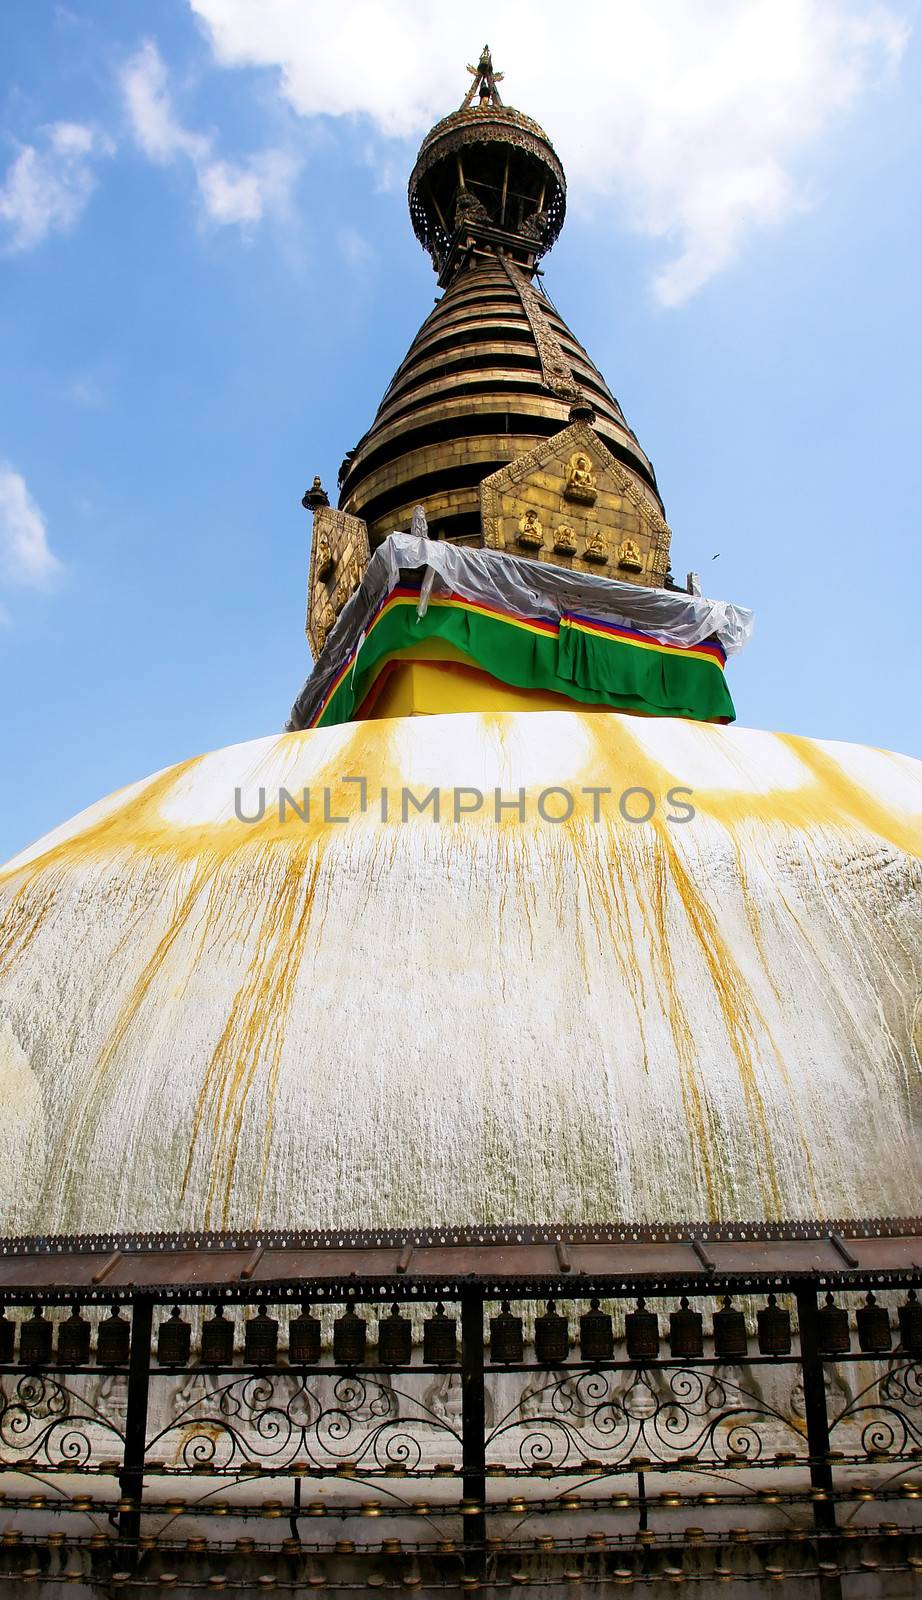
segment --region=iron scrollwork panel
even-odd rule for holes
[[[0,1385],[0,1449],[5,1466],[35,1463],[43,1468],[80,1470],[116,1451],[120,1457],[123,1449],[124,1384],[117,1378],[78,1377],[68,1384],[60,1374],[34,1370]]]
[[[830,1419],[830,1436],[847,1454],[860,1453],[871,1459],[904,1458],[922,1449],[922,1362],[916,1359],[897,1358],[889,1362]],[[857,1431],[857,1438],[849,1439],[849,1432]]]
[[[802,1427],[753,1387],[747,1388],[724,1373],[702,1368],[639,1368],[622,1371],[592,1370],[559,1374],[545,1383],[543,1374],[525,1388],[488,1435],[487,1447],[513,1457],[521,1468],[577,1469],[588,1461],[601,1462],[606,1471],[626,1467],[641,1455],[658,1465],[695,1462],[704,1465],[756,1465],[769,1463],[781,1435],[789,1454],[806,1459],[807,1443]]]
[[[461,1436],[451,1420],[419,1394],[396,1387],[388,1377],[359,1372],[304,1375],[294,1370],[214,1376],[195,1368],[172,1393],[172,1416],[147,1437],[148,1460],[168,1454],[167,1465],[224,1473],[245,1470],[248,1463],[279,1472],[297,1465],[316,1472],[335,1472],[349,1465],[358,1472],[415,1471],[422,1467],[427,1443],[442,1439],[460,1459]]]

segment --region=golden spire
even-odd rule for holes
[[[497,86],[504,76],[503,72],[494,72],[489,45],[484,45],[477,67],[468,63],[467,69],[473,80],[462,103],[461,110],[469,108],[472,104],[475,94],[479,96],[480,107],[491,105],[499,107],[503,105]]]

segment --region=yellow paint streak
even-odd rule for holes
[[[636,957],[616,837],[607,831],[602,835],[614,848],[604,858],[582,822],[571,820],[566,824],[570,842],[572,863],[583,888],[584,899],[595,931],[598,948],[613,958],[634,1012],[644,1072],[649,1074],[650,1062],[645,1024],[646,989],[642,967]],[[613,892],[613,880],[618,886],[617,892]]]
[[[251,943],[254,951],[203,1073],[182,1184],[197,1204],[201,1168],[207,1171],[206,1224],[228,1224],[246,1123],[258,1094],[263,1116],[258,1194],[246,1200],[257,1212],[267,1181],[286,1025],[309,934],[319,940],[326,899],[318,893],[325,850],[349,829],[328,825],[316,805],[311,821],[280,822],[271,807],[260,824],[165,822],[163,806],[204,757],[175,766],[88,827],[0,878],[9,895],[0,923],[0,976],[8,972],[51,924],[70,873],[83,867],[138,876],[137,904],[114,942],[113,973],[151,921],[159,934],[59,1128],[54,1155],[62,1187],[78,1191],[96,1125],[136,1031],[158,1001],[158,980],[173,960],[178,983],[219,944]],[[650,827],[593,825],[588,799],[564,827],[535,823],[537,784],[528,789],[526,826],[509,814],[496,826],[489,802],[481,815],[444,828],[444,862],[466,859],[461,836],[479,828],[493,840],[498,930],[512,917],[533,960],[543,890],[553,896],[558,928],[573,938],[583,984],[597,982],[585,931],[611,954],[633,1008],[644,1071],[651,1070],[645,1022],[653,986],[672,1038],[695,1183],[713,1218],[727,1211],[727,1177],[715,1152],[720,1120],[682,1000],[683,974],[672,957],[677,917],[684,918],[704,965],[741,1087],[752,1152],[751,1171],[760,1181],[766,1216],[784,1211],[763,1094],[760,1056],[771,1056],[798,1131],[805,1170],[815,1191],[811,1153],[785,1063],[745,976],[721,932],[716,889],[696,875],[683,850],[693,835],[664,821],[661,797],[683,778],[649,756],[627,717],[570,712],[583,726],[591,754],[585,770],[566,781],[611,784],[610,812],[624,786],[646,786],[661,802]],[[697,788],[692,799],[699,815],[720,824],[729,842],[752,945],[780,1010],[785,1002],[764,941],[764,913],[752,896],[746,862],[764,841],[836,831],[849,849],[878,838],[884,847],[922,861],[920,821],[879,803],[808,739],[778,735],[805,771],[800,787],[761,792]],[[398,722],[359,724],[323,765],[311,767],[310,786],[315,796],[327,782],[336,786],[336,812],[377,833],[365,892],[372,901],[378,877],[392,874],[397,856],[400,792],[406,780],[397,751]],[[359,787],[338,781],[346,774],[368,778],[370,792],[387,787],[393,800],[390,822],[358,818]],[[858,956],[875,942],[875,929],[857,902],[844,933]],[[816,960],[816,941],[776,883],[777,912]],[[512,720],[507,713],[478,718],[480,733],[502,743]],[[265,753],[266,770],[281,748],[323,737],[309,733],[284,736]],[[180,940],[191,932],[198,943],[194,961],[175,962]],[[717,746],[734,735],[702,727],[700,738]],[[834,916],[843,917],[828,885],[817,880]],[[443,823],[450,812],[450,789],[442,789]],[[255,777],[242,751],[241,766],[253,785]],[[507,982],[506,964],[496,960],[500,983]],[[548,752],[548,782],[554,782],[553,753]],[[903,949],[902,958],[912,968],[916,953]]]
[[[233,1000],[228,1018],[212,1054],[195,1107],[192,1138],[180,1193],[185,1196],[192,1173],[197,1147],[206,1127],[213,1142],[205,1209],[205,1225],[228,1225],[237,1160],[248,1098],[260,1072],[265,1074],[266,1106],[259,1194],[263,1193],[271,1143],[274,1099],[277,1087],[285,1025],[300,964],[313,903],[322,855],[314,849],[308,855],[302,848],[295,857],[271,863],[284,869],[279,883],[270,872],[275,893],[260,901],[264,912],[256,940],[257,954]]]
[[[704,1107],[706,1091],[699,1083],[700,1067],[680,1002],[670,950],[670,933],[667,916],[670,889],[677,895],[706,967],[740,1079],[755,1157],[752,1165],[762,1188],[766,1215],[781,1215],[781,1199],[769,1128],[755,1066],[759,1039],[765,1040],[778,1058],[769,1026],[720,931],[717,918],[694,883],[678,851],[672,829],[659,805],[651,822],[661,847],[651,855],[652,882],[647,886],[655,920],[655,935],[650,944],[655,967],[663,979],[667,1014],[680,1067],[683,1102],[689,1127],[695,1130],[699,1148],[695,1153],[702,1170],[709,1205],[714,1208],[718,1202],[713,1176],[708,1165],[712,1137]],[[603,771],[630,774],[630,785],[648,788],[653,795],[663,797],[676,778],[651,759],[620,720],[596,721],[594,727],[604,757],[598,764]],[[639,905],[646,899],[641,882],[634,887]]]
[[[5,877],[23,877],[26,882],[58,864],[71,869],[82,862],[97,862],[124,852],[147,856],[164,847],[177,856],[196,854],[202,843],[201,830],[187,830],[195,833],[195,840],[190,839],[184,852],[179,830],[163,822],[160,812],[163,802],[183,777],[205,758],[199,757],[180,763],[152,778],[142,791],[124,805],[115,807],[95,823],[88,823],[84,829],[54,845],[21,867],[0,870],[0,884]]]
[[[166,927],[123,1003],[99,1055],[82,1079],[79,1093],[59,1131],[57,1156],[52,1167],[67,1188],[84,1182],[85,1159],[112,1077],[118,1074],[127,1040],[139,1022],[170,954],[196,914],[207,891],[204,933],[242,909],[220,891],[223,868],[266,848],[266,834],[285,844],[295,837],[299,853],[289,862],[288,889],[277,909],[270,905],[266,919],[271,923],[275,908],[283,918],[298,882],[299,862],[309,845],[314,848],[314,878],[323,846],[333,831],[316,816],[307,826],[296,819],[283,824],[268,808],[265,822],[255,827],[235,820],[205,829],[163,822],[163,802],[204,757],[180,764],[157,777],[123,808],[116,808],[78,834],[55,845],[14,872],[21,880],[0,923],[0,952],[4,968],[21,959],[54,908],[56,892],[73,868],[123,861],[126,880],[137,863],[145,879],[162,888],[164,879],[156,864],[166,855],[172,868],[165,884],[168,895],[179,898],[167,914]],[[261,991],[257,973],[252,1001],[255,1013],[243,1029],[244,1064],[234,1064],[235,1082],[256,1068],[258,1034],[270,1021],[280,1036],[301,942],[286,947],[285,928],[279,924],[276,966],[281,968],[277,985],[268,980]],[[229,1137],[235,1153],[247,1094],[237,1100],[230,1090]],[[277,1083],[277,1051],[269,1073],[270,1110],[264,1134],[264,1170],[271,1136],[271,1097]],[[330,764],[336,774],[318,773],[317,785],[339,774],[342,761],[335,756]],[[144,922],[152,916],[151,900],[140,888]],[[300,928],[309,914],[312,892],[306,901]],[[231,1021],[221,1039],[228,1044]],[[232,1158],[226,1187],[232,1184]],[[239,1020],[239,1005],[230,1020]]]
[[[716,918],[695,886],[681,861],[670,836],[665,834],[665,846],[670,862],[672,887],[677,891],[706,963],[713,991],[719,1004],[740,1077],[755,1151],[761,1146],[761,1161],[755,1161],[756,1174],[761,1185],[767,1213],[780,1218],[782,1207],[770,1133],[758,1084],[754,1055],[759,1035],[770,1041],[770,1031],[728,947],[720,934]]]
[[[680,1086],[685,1120],[690,1136],[690,1152],[698,1189],[704,1188],[707,1199],[708,1217],[713,1220],[720,1216],[721,1201],[715,1176],[712,1155],[714,1139],[710,1108],[698,1083],[699,1060],[695,1042],[680,998],[679,985],[672,958],[668,921],[669,884],[663,857],[657,852],[652,861],[651,908],[655,932],[651,945],[655,969],[660,980],[661,993],[680,1069]]]
[[[64,869],[60,867],[49,874],[38,893],[33,878],[28,878],[16,891],[0,924],[0,979],[9,972],[15,961],[22,959],[54,910],[58,893],[64,881]]]
[[[229,858],[258,841],[261,846],[271,841],[317,840],[331,831],[320,804],[315,804],[307,823],[290,812],[280,821],[272,787],[268,785],[266,815],[258,823],[240,822],[237,818],[186,825],[163,817],[164,806],[186,777],[210,759],[205,755],[186,760],[152,778],[140,793],[75,834],[52,846],[20,867],[0,868],[0,887],[6,878],[22,878],[24,885],[60,863],[69,870],[81,864],[98,864],[119,855],[147,859],[168,855],[176,864],[195,860],[202,850],[204,840],[212,857]],[[357,739],[370,725],[356,725],[351,742],[336,748],[328,761],[311,770],[310,787],[316,799],[327,784],[335,791],[331,809],[354,819],[359,813],[359,797],[355,786],[341,786],[340,777],[351,768],[361,770],[374,788],[378,763],[375,745],[381,743],[380,735],[362,741],[358,761],[353,754]],[[309,732],[281,735],[271,745],[267,759],[274,757],[287,746],[323,736]],[[259,782],[259,769],[249,772],[244,768],[249,785],[244,800],[245,807]],[[227,778],[229,792],[221,800],[233,800],[231,775]]]
[[[58,1138],[60,1171],[80,1186],[85,1180],[85,1166],[98,1117],[105,1100],[110,1076],[118,1070],[123,1047],[132,1029],[138,1025],[144,1005],[168,957],[194,909],[205,886],[214,873],[214,862],[207,857],[195,865],[191,880],[169,918],[165,929],[140,975],[132,986],[98,1058],[88,1071],[66,1122],[61,1125]]]
[[[855,835],[876,835],[902,853],[922,861],[922,816],[887,808],[851,779],[834,759],[808,739],[793,735],[779,734],[771,735],[790,750],[805,769],[805,781],[798,789],[780,788],[762,792],[695,789],[693,800],[697,813],[713,817],[730,829],[751,822],[766,830],[774,824],[801,836],[819,828]],[[676,775],[653,763],[662,782],[676,783]]]

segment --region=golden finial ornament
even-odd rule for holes
[[[483,108],[489,105],[502,106],[503,103],[496,85],[504,78],[503,72],[494,72],[489,45],[484,45],[477,66],[468,64],[467,69],[472,76],[472,82],[462,103],[462,110],[472,106],[475,95],[479,97],[479,105]]]

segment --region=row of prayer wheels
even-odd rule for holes
[[[382,1366],[406,1366],[412,1361],[412,1324],[395,1302],[387,1316],[380,1317],[377,1327],[377,1361]],[[344,1366],[363,1365],[368,1355],[368,1325],[351,1304],[332,1322],[333,1363]],[[450,1365],[458,1360],[457,1319],[447,1316],[441,1302],[423,1325],[423,1362],[428,1365]],[[244,1323],[243,1364],[271,1365],[279,1358],[279,1322],[262,1308]],[[289,1323],[287,1358],[291,1364],[316,1364],[321,1360],[322,1324],[305,1302],[298,1316]],[[202,1324],[201,1360],[204,1365],[230,1365],[234,1354],[234,1325],[217,1305],[213,1316]],[[180,1317],[176,1306],[169,1321],[162,1323],[158,1335],[157,1357],[162,1365],[183,1365],[189,1358],[191,1329]]]
[[[75,1305],[68,1317],[57,1324],[57,1340],[54,1344],[55,1324],[45,1316],[42,1305],[35,1305],[31,1316],[20,1323],[18,1360],[24,1366],[78,1366],[90,1363],[93,1325]],[[377,1358],[383,1366],[408,1365],[412,1358],[412,1325],[394,1303],[389,1314],[378,1322]],[[243,1363],[254,1365],[274,1364],[279,1359],[279,1322],[262,1308],[244,1324]],[[350,1304],[333,1325],[333,1356],[336,1363],[347,1366],[363,1364],[368,1352],[368,1326]],[[423,1361],[430,1365],[449,1365],[458,1360],[457,1321],[446,1315],[441,1302],[423,1327]],[[157,1330],[156,1355],[159,1364],[176,1368],[190,1361],[192,1327],[176,1304]],[[131,1324],[114,1305],[109,1316],[100,1321],[97,1331],[95,1357],[98,1366],[126,1366],[129,1360]],[[231,1365],[235,1351],[235,1326],[219,1304],[202,1326],[201,1360],[204,1365]],[[306,1303],[288,1328],[288,1362],[313,1365],[321,1359],[321,1323]],[[17,1324],[0,1308],[0,1366],[13,1363],[16,1350]]]
[[[19,1362],[26,1366],[45,1366],[53,1361],[62,1366],[77,1366],[89,1363],[91,1352],[92,1323],[83,1316],[76,1305],[68,1317],[57,1324],[57,1344],[54,1348],[55,1325],[45,1316],[41,1304],[36,1304],[29,1318],[23,1320],[19,1327]],[[109,1315],[100,1321],[97,1329],[95,1358],[98,1365],[116,1367],[127,1365],[129,1359],[131,1323],[114,1305]],[[13,1363],[15,1349],[17,1325],[0,1307],[0,1365]]]
[[[624,1319],[624,1342],[628,1360],[640,1362],[660,1358],[661,1339],[659,1319],[641,1297]],[[744,1312],[733,1306],[729,1295],[712,1317],[713,1354],[719,1360],[743,1360],[750,1351]],[[534,1320],[534,1355],[538,1365],[555,1365],[566,1361],[570,1351],[570,1330],[567,1318],[558,1312],[554,1301],[549,1301],[546,1312]],[[704,1318],[683,1296],[678,1309],[669,1314],[668,1351],[672,1359],[694,1359],[704,1356]],[[611,1362],[615,1353],[614,1323],[610,1314],[601,1310],[597,1298],[579,1321],[580,1358],[587,1363]],[[758,1350],[761,1355],[785,1356],[792,1352],[791,1314],[771,1295],[756,1316]],[[870,1292],[855,1317],[860,1352],[876,1355],[893,1349],[893,1331],[888,1310]],[[522,1318],[511,1313],[508,1302],[503,1302],[501,1313],[490,1320],[490,1351],[492,1363],[501,1365],[522,1363],[525,1349]],[[819,1353],[827,1357],[850,1352],[851,1344],[848,1312],[828,1294],[817,1315],[817,1340]],[[913,1356],[922,1354],[922,1309],[912,1289],[898,1310],[899,1344],[903,1352]]]
[[[76,1306],[57,1326],[57,1344],[53,1352],[54,1326],[38,1304],[19,1326],[19,1362],[25,1366],[86,1364],[90,1361],[92,1326]],[[549,1367],[564,1362],[571,1352],[570,1323],[551,1300],[534,1321],[534,1361]],[[596,1298],[579,1320],[579,1355],[584,1363],[603,1363],[615,1359],[614,1322]],[[660,1358],[660,1320],[641,1297],[624,1319],[624,1344],[628,1360],[641,1362]],[[720,1360],[744,1360],[750,1351],[744,1314],[727,1296],[712,1317],[713,1355]],[[368,1325],[350,1302],[332,1324],[333,1363],[344,1366],[361,1366],[368,1357]],[[412,1359],[412,1324],[395,1303],[377,1324],[377,1361],[380,1366],[408,1366]],[[668,1320],[669,1357],[694,1360],[705,1355],[704,1317],[683,1298]],[[490,1360],[495,1365],[516,1365],[525,1361],[524,1323],[505,1300],[499,1313],[490,1319]],[[423,1324],[423,1363],[433,1367],[458,1362],[458,1325],[440,1303]],[[243,1364],[272,1365],[279,1360],[279,1321],[262,1307],[244,1323]],[[870,1292],[854,1316],[860,1352],[880,1355],[894,1348],[890,1314]],[[791,1317],[771,1293],[756,1317],[758,1351],[763,1355],[786,1356],[792,1349]],[[322,1323],[306,1302],[288,1326],[287,1360],[295,1365],[319,1363],[322,1349]],[[219,1303],[202,1325],[200,1357],[203,1365],[232,1365],[235,1352],[235,1325]],[[95,1358],[99,1366],[125,1366],[129,1358],[131,1324],[116,1305],[97,1328]],[[156,1355],[161,1366],[180,1367],[190,1361],[192,1328],[176,1304],[157,1330]],[[828,1293],[816,1316],[818,1353],[830,1357],[851,1351],[849,1315]],[[912,1289],[897,1312],[900,1351],[910,1356],[922,1356],[922,1307]],[[0,1366],[14,1361],[17,1324],[0,1309]]]

